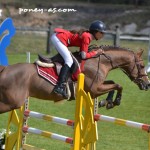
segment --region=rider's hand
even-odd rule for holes
[[[97,55],[100,55],[104,53],[104,50],[99,48],[100,49],[96,49]]]

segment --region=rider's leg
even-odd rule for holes
[[[63,67],[62,68],[59,76],[58,83],[55,87],[54,90],[54,92],[60,94],[65,98],[67,98],[66,89],[65,91],[66,87],[66,84],[65,84],[68,78],[70,71],[70,69],[73,63],[73,60],[69,51],[67,47],[57,38],[56,34],[53,34],[51,38],[51,40],[53,43],[55,47],[58,52],[63,58],[65,62]]]
[[[68,65],[66,63],[62,68],[60,72],[60,73],[57,85],[55,86],[53,91],[58,94],[62,95],[64,98],[68,98],[68,96],[66,92],[66,84],[70,71],[70,69]]]

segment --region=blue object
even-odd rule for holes
[[[10,44],[11,38],[15,35],[15,31],[16,31],[14,26],[13,23],[12,19],[10,18],[6,18],[2,23],[0,26],[0,37],[6,30],[7,32],[7,34],[5,33],[0,42],[0,65],[6,66],[8,65],[8,61],[6,53],[6,49]]]

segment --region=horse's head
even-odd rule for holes
[[[131,67],[129,68],[131,69],[126,72],[128,73],[131,80],[138,85],[138,87],[142,90],[146,90],[150,89],[150,81],[147,74],[145,70],[145,68],[143,60],[141,56],[142,56],[143,50],[138,51],[140,52],[134,53],[134,62],[133,60]]]

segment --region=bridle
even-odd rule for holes
[[[138,84],[141,84],[139,83],[143,82],[142,78],[149,75],[145,74],[142,74],[141,71],[142,70],[144,66],[140,65],[142,64],[140,63],[144,61],[142,59],[138,59],[135,53],[132,51],[134,56],[134,60],[135,60],[134,66],[131,72],[132,75],[133,75],[132,71],[133,72],[135,67],[137,67],[137,74],[136,72],[135,77],[131,76],[130,74],[129,77],[131,80],[132,81]]]
[[[144,66],[141,66],[141,63],[139,63],[144,61],[142,59],[138,59],[136,55],[133,51],[131,51],[133,54],[134,58],[134,65],[130,73],[130,74],[124,69],[121,67],[128,66],[132,63],[133,63],[133,62],[127,63],[129,64],[122,65],[120,66],[116,64],[115,66],[110,56],[106,55],[106,53],[103,54],[104,57],[108,60],[109,60],[112,67],[113,68],[120,68],[131,80],[132,81],[136,83],[137,84],[139,84],[144,81],[141,79],[145,76],[149,76],[147,74],[143,74],[142,75],[141,70]],[[136,73],[134,78],[133,76],[134,73],[133,72],[136,66],[137,68],[137,73]]]

